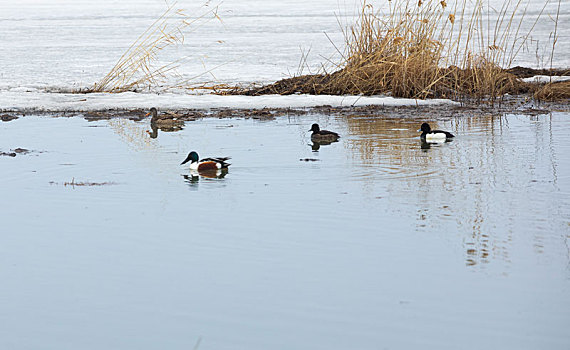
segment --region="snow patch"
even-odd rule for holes
[[[540,83],[557,82],[566,81],[570,80],[570,76],[554,76],[539,75],[531,77],[527,78],[524,78],[523,81],[529,83]]]
[[[114,94],[105,93],[75,94],[36,92],[4,91],[0,93],[0,110],[21,111],[75,111],[80,112],[85,111],[147,109],[154,107],[161,109],[200,109],[207,110],[213,108],[251,109],[272,108],[301,108],[328,105],[336,107],[375,105],[398,106],[448,104],[457,104],[451,100],[443,99],[421,100],[397,98],[382,96],[343,96],[321,95],[277,95],[247,96],[237,95],[223,96],[211,94],[198,95],[194,94],[175,94],[171,93],[157,94],[127,92]]]

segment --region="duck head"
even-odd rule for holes
[[[187,157],[181,164],[182,165],[188,162],[189,161],[191,161],[191,163],[198,162],[199,158],[197,152],[193,151],[189,153]]]
[[[320,129],[319,125],[315,123],[315,125],[314,123],[309,131],[315,132],[319,132],[320,130]]]
[[[427,133],[431,131],[431,128],[429,124],[427,123],[423,123],[418,131],[425,132]]]
[[[154,107],[153,106],[150,110],[145,116],[146,117],[150,115],[152,115],[153,118],[156,118],[157,116],[157,109]]]

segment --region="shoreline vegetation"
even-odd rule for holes
[[[468,3],[462,0],[449,4],[444,0],[389,0],[388,13],[377,12],[371,4],[364,2],[356,23],[344,32],[346,50],[339,53],[343,59],[334,72],[299,76],[281,80],[265,86],[237,88],[225,93],[252,95],[305,93],[309,94],[356,95],[368,95],[387,94],[393,97],[422,99],[435,98],[446,98],[462,102],[487,100],[492,102],[506,95],[526,95],[540,101],[555,101],[570,98],[570,81],[535,83],[525,82],[521,79],[536,75],[561,76],[570,76],[570,69],[536,69],[522,67],[502,68],[510,67],[532,32],[520,33],[522,21],[534,21],[531,30],[539,19],[543,16],[548,0],[536,18],[528,19],[522,1],[506,1],[499,10],[487,9],[488,4],[481,0],[476,0],[469,9]],[[557,28],[558,12],[553,21],[551,64],[557,39]],[[494,12],[497,19],[489,30],[485,10]],[[519,24],[513,21],[517,15],[521,18]]]
[[[570,81],[526,82],[521,79],[535,75],[570,76],[570,69],[511,67],[517,55],[525,46],[535,24],[546,16],[553,21],[553,30],[551,34],[552,48],[548,62],[552,66],[557,37],[560,0],[547,0],[534,18],[527,17],[527,9],[522,0],[506,0],[500,9],[491,8],[487,0],[457,0],[448,4],[445,0],[388,0],[388,9],[377,11],[371,3],[364,1],[354,24],[344,29],[344,50],[337,50],[342,60],[338,63],[329,62],[333,67],[329,74],[324,67],[322,72],[283,79],[269,85],[229,86],[213,83],[190,88],[189,80],[171,83],[172,88],[186,86],[188,90],[201,89],[224,95],[247,95],[251,96],[271,94],[386,95],[394,97],[419,99],[444,98],[465,103],[487,101],[492,103],[509,95],[521,95],[540,101],[561,101],[570,98]],[[132,91],[144,84],[151,86],[168,74],[174,74],[179,60],[155,69],[153,64],[160,50],[169,46],[184,43],[184,30],[192,31],[207,21],[218,18],[216,6],[203,8],[203,12],[192,18],[171,5],[164,14],[141,35],[106,76],[86,92],[117,92]],[[545,7],[550,4],[558,4],[557,14],[545,14]],[[523,21],[531,24],[529,32],[521,32]],[[494,21],[490,24],[489,11],[493,14]],[[301,65],[307,58],[302,56]]]

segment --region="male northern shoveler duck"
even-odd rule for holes
[[[320,130],[320,129],[319,125],[315,123],[315,125],[314,123],[309,131],[312,131],[311,140],[314,142],[321,142],[319,143],[326,142],[333,142],[337,141],[340,137],[338,133],[326,130]]]
[[[449,139],[456,137],[454,135],[446,131],[436,130],[431,130],[429,123],[423,123],[418,131],[422,131],[421,138],[427,142],[444,142]]]
[[[182,165],[191,160],[190,166],[190,170],[205,171],[210,171],[215,170],[226,169],[231,165],[225,161],[232,159],[229,157],[225,157],[205,158],[200,160],[197,152],[193,151],[188,154],[187,158],[180,164]]]

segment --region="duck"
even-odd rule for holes
[[[193,151],[188,154],[187,158],[180,164],[182,165],[190,161],[190,170],[203,171],[214,171],[227,169],[231,164],[227,163],[227,160],[231,159],[231,157],[223,157],[205,158],[200,160],[197,152]]]
[[[418,132],[421,131],[422,133],[420,137],[427,142],[444,142],[455,137],[454,135],[449,132],[440,130],[432,130],[429,124],[424,122],[421,126]]]
[[[168,130],[162,130],[165,131],[176,131],[181,130],[184,125],[184,121],[179,119],[178,120],[178,115],[174,114],[164,114],[159,116],[156,108],[152,107],[149,112],[144,116],[146,117],[152,114],[151,121],[151,126],[153,126],[162,129],[170,129]]]
[[[312,131],[311,139],[313,142],[324,143],[336,142],[341,137],[338,133],[326,130],[321,130],[318,124],[314,123],[309,131]]]

